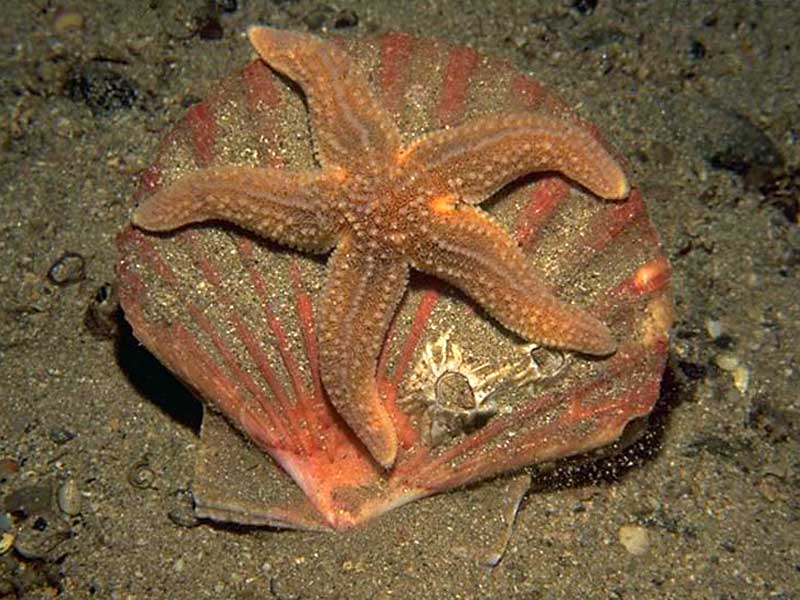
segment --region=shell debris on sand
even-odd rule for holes
[[[636,556],[642,556],[648,552],[650,545],[649,535],[646,528],[636,525],[625,525],[619,528],[618,535],[619,541],[629,554]]]

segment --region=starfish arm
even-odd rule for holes
[[[217,166],[190,173],[144,200],[133,213],[132,220],[136,226],[149,231],[169,231],[191,223],[215,219],[227,221],[281,244],[309,252],[324,252],[332,248],[338,235],[339,226],[333,211],[324,209],[331,195],[335,195],[337,190],[336,174],[325,171],[313,172],[290,172],[285,170],[239,166]]]
[[[448,183],[452,191],[469,203],[481,202],[510,182],[531,172],[556,171],[575,181],[600,197],[610,199],[622,199],[629,194],[629,184],[621,167],[602,145],[588,131],[564,120],[542,114],[512,114],[481,117],[454,128],[434,132],[419,139],[406,149],[404,159],[407,163],[433,173]]]
[[[369,451],[375,460],[387,469],[393,465],[397,451],[397,438],[393,422],[381,399],[375,380],[376,361],[390,322],[403,295],[408,280],[408,266],[401,258],[374,256],[359,248],[351,236],[342,239],[330,259],[328,279],[319,312],[320,326],[320,353],[323,381],[332,404]]]
[[[259,26],[253,26],[248,31],[250,40],[259,55],[269,66],[285,75],[300,85],[306,96],[312,120],[315,147],[321,164],[359,165],[367,161],[379,161],[396,153],[400,146],[400,136],[397,127],[375,98],[366,79],[350,58],[333,43],[311,35]]]
[[[420,234],[407,251],[412,266],[447,281],[468,295],[504,326],[529,341],[548,346],[602,356],[613,352],[616,345],[609,330],[603,323],[583,310],[559,299],[542,283],[516,244],[504,230],[480,209],[463,204],[435,202],[424,223],[420,225]]]

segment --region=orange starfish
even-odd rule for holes
[[[323,382],[333,405],[383,468],[394,465],[398,443],[394,425],[379,395],[375,381],[376,361],[383,339],[407,285],[409,266],[441,278],[466,293],[503,325],[531,342],[596,355],[609,355],[616,345],[606,325],[582,310],[555,297],[527,263],[513,238],[487,214],[475,206],[509,183],[531,172],[558,171],[602,198],[626,198],[630,188],[621,167],[586,131],[552,116],[526,113],[481,117],[452,128],[432,132],[404,146],[397,127],[374,96],[365,76],[338,46],[311,35],[252,26],[248,36],[262,59],[272,68],[297,82],[305,93],[312,121],[315,150],[321,169],[302,172],[243,166],[215,166],[189,174],[144,201],[133,214],[133,224],[148,231],[169,231],[187,224],[213,219],[228,221],[273,241],[307,252],[324,253],[334,249],[319,314]]]

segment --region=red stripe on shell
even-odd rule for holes
[[[440,96],[436,114],[438,121],[444,126],[454,124],[464,113],[471,78],[477,68],[481,58],[473,49],[465,47],[459,47],[450,50],[442,81]]]
[[[283,166],[284,162],[279,152],[281,132],[277,124],[276,111],[280,109],[283,99],[274,74],[262,61],[258,60],[252,62],[242,70],[241,75],[242,86],[247,102],[248,113],[253,122],[253,126],[264,146],[264,151],[259,150],[260,162],[263,166],[274,167]]]
[[[389,111],[394,112],[400,110],[409,81],[409,71],[413,50],[413,38],[407,34],[399,33],[389,33],[378,39],[380,50],[380,67],[378,77],[378,82],[383,98],[383,102]]]
[[[535,245],[537,236],[541,228],[549,219],[561,201],[568,196],[570,188],[564,180],[557,176],[548,176],[537,181],[532,190],[530,202],[525,206],[518,216],[514,234],[517,241],[523,248],[530,249]]]
[[[191,107],[187,112],[184,121],[191,133],[191,140],[196,160],[199,166],[204,167],[211,165],[215,158],[215,144],[217,132],[215,117],[209,102],[202,102]]]

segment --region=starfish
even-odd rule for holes
[[[132,222],[142,230],[163,232],[206,220],[222,220],[299,251],[322,254],[332,250],[324,292],[318,310],[322,379],[330,401],[376,461],[387,470],[394,464],[399,444],[394,425],[377,389],[375,371],[380,347],[407,286],[410,268],[435,276],[461,290],[503,326],[530,342],[602,357],[615,351],[615,342],[607,326],[587,312],[556,297],[527,262],[519,246],[503,227],[477,205],[514,180],[533,172],[556,171],[604,199],[623,199],[630,192],[626,176],[612,156],[586,131],[553,116],[524,112],[480,117],[454,127],[431,132],[403,145],[399,131],[363,74],[340,47],[313,35],[254,26],[247,33],[258,55],[269,67],[296,82],[303,90],[311,120],[314,150],[320,168],[306,171],[229,165],[210,166],[186,175],[147,198],[133,211]]]

